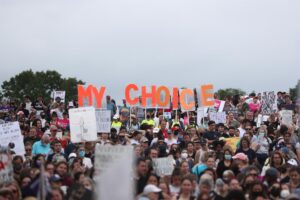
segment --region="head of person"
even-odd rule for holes
[[[149,156],[151,159],[158,158],[158,152],[159,154],[158,149],[154,148],[151,148],[150,151]]]
[[[223,133],[225,132],[225,127],[223,123],[219,123],[217,127],[218,127],[218,132]]]
[[[175,168],[171,176],[171,185],[179,187],[177,186],[180,186],[181,182],[181,178],[182,178],[180,171],[180,169],[177,169]]]
[[[44,134],[41,139],[42,144],[44,145],[48,145],[50,142],[50,138],[48,134]]]
[[[264,194],[264,187],[262,182],[258,180],[254,180],[251,186],[249,194],[250,194],[250,199],[254,199],[258,197],[259,196],[265,195]]]
[[[193,181],[190,177],[186,176],[187,177],[182,178],[180,188],[180,194],[191,195],[193,190]]]
[[[270,166],[277,168],[278,168],[282,165],[283,165],[285,161],[283,156],[281,152],[279,151],[274,151],[272,155],[271,154],[270,162]]]
[[[138,176],[140,176],[145,177],[147,173],[147,169],[146,160],[143,158],[138,158],[136,162],[136,172]]]
[[[297,183],[299,184],[300,180],[300,168],[296,166],[294,166],[290,168],[289,172],[290,182]]]
[[[216,125],[215,121],[212,121],[212,120],[208,122],[208,130],[211,131],[215,131]]]
[[[56,140],[55,139],[52,143],[54,153],[61,153],[62,149],[62,145],[61,145],[60,141]]]
[[[239,182],[236,178],[234,178],[230,180],[229,185],[229,190],[231,191],[238,190],[242,190],[242,188]]]
[[[199,190],[203,193],[207,193],[209,194],[214,188],[214,181],[212,176],[208,174],[203,174],[200,179],[199,182]]]
[[[147,179],[147,184],[151,184],[157,186],[158,186],[159,180],[159,176],[157,176],[157,175],[153,173],[149,175]]]
[[[241,137],[240,144],[240,148],[242,149],[246,149],[250,148],[250,141],[247,137],[243,137],[242,139]]]
[[[254,117],[254,113],[250,111],[247,111],[245,117],[247,120],[253,121]]]
[[[88,177],[84,177],[82,181],[82,183],[85,188],[86,189],[90,191],[94,191],[94,183],[92,179]]]
[[[222,180],[226,183],[230,183],[231,180],[235,178],[235,176],[232,170],[225,170],[222,175]]]
[[[54,163],[50,162],[47,162],[45,166],[45,171],[51,176],[55,175],[54,174],[55,167]]]
[[[150,184],[149,184],[145,186],[143,192],[143,196],[144,194],[147,198],[148,197],[149,200],[158,200],[159,198],[159,194],[161,191],[161,189],[154,185]]]
[[[240,170],[248,165],[249,160],[248,159],[247,155],[243,153],[238,153],[232,157],[234,161]]]
[[[64,177],[67,175],[68,171],[68,166],[67,162],[63,161],[60,161],[56,164],[55,171],[59,176],[63,178]]]
[[[233,152],[232,151],[230,147],[225,146],[224,149],[224,160],[227,161],[231,161],[232,159]]]
[[[182,175],[186,175],[189,174],[190,171],[189,164],[187,161],[182,161],[180,164],[180,170]]]
[[[215,156],[214,154],[210,152],[206,152],[204,155],[204,161],[205,165],[209,168],[214,168],[215,166],[215,159],[216,161]]]

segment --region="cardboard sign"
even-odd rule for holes
[[[23,141],[23,136],[21,133],[20,127],[18,122],[12,122],[8,123],[0,124],[0,142],[1,140],[0,146],[8,146],[9,143],[13,143],[14,144],[14,148],[12,149],[11,150],[15,152],[18,156],[19,155],[23,156],[25,153],[25,149]]]
[[[226,113],[224,112],[210,112],[209,115],[210,120],[216,121],[214,122],[217,124],[222,123],[226,123]]]
[[[54,91],[53,93],[53,97],[54,101],[58,96],[61,100],[61,102],[65,102],[65,98],[66,92],[64,91]]]
[[[93,107],[83,107],[79,108],[69,109],[70,123],[71,140],[73,143],[77,143],[87,141],[96,141],[97,139],[97,126],[96,121],[95,108]]]
[[[8,148],[4,147],[0,147],[0,185],[3,184],[9,183],[13,181],[14,180],[13,175],[12,158],[12,156],[11,156]]]
[[[166,158],[159,158],[153,159],[152,164],[153,162],[153,168],[155,172],[158,176],[168,175],[172,175],[173,169],[174,171],[174,166],[172,158],[168,157],[164,157]]]
[[[96,109],[96,116],[97,128],[97,132],[100,133],[110,133],[111,127],[111,111],[109,110],[104,110]]]
[[[276,96],[274,91],[270,92],[263,92],[263,93],[261,97],[261,113],[267,115],[268,115],[272,114],[276,112],[277,105]]]
[[[96,145],[95,164],[96,184],[98,196],[99,199],[134,199],[134,194],[133,187],[134,189],[132,174],[132,165],[134,157],[133,148],[132,146],[126,146],[116,145],[118,146]],[[118,188],[117,192],[111,187]]]
[[[279,121],[281,121],[281,125],[292,126],[293,122],[292,118],[293,116],[293,111],[289,110],[281,110],[280,112],[280,116],[281,120]]]

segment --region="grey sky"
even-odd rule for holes
[[[300,49],[300,0],[190,0],[80,0],[64,1],[0,0],[0,7],[0,82],[6,80],[25,69],[41,70],[52,69],[56,70],[66,77],[73,76],[98,86],[107,85],[107,93],[116,96],[123,95],[123,90],[128,83],[136,83],[141,85],[162,84],[173,86],[197,87],[205,83],[213,83],[216,89],[229,87],[240,88],[246,91],[279,90],[286,90],[296,84],[299,77]]]

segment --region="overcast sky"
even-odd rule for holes
[[[196,87],[206,83],[214,83],[215,89],[231,87],[240,88],[246,91],[285,90],[296,85],[299,78],[300,50],[300,0],[138,0],[73,0],[67,1],[59,0],[37,1],[27,0],[0,0],[0,84],[4,81],[26,69],[41,70],[56,70],[65,77],[76,77],[99,87],[103,85],[107,86],[107,94],[114,96],[123,96],[125,86],[129,83],[136,83],[140,85],[158,85]]]

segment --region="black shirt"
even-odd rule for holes
[[[221,135],[217,132],[212,131],[208,131],[204,133],[203,136],[205,139],[210,140],[218,140],[220,136]]]

